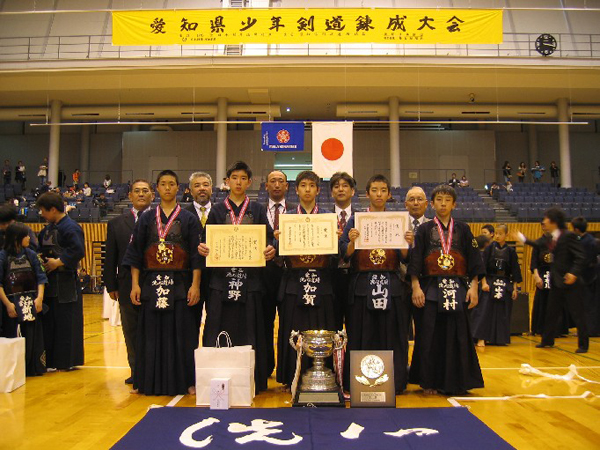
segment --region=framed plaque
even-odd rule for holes
[[[389,212],[385,211],[383,212],[359,212],[355,213],[355,227],[360,233],[355,245],[355,249],[407,249],[408,245],[404,236],[406,231],[410,230],[409,212],[405,211],[399,211]]]
[[[284,256],[338,254],[337,215],[334,213],[326,213],[324,214],[284,214],[279,216],[279,229],[281,233],[279,237],[279,255]]]
[[[266,264],[264,253],[266,246],[266,225],[262,224],[254,225],[238,225],[210,224],[206,226],[206,244],[209,249],[209,253],[206,259],[206,267],[264,267]]]
[[[350,381],[351,407],[396,407],[396,402],[394,377],[393,354],[393,350],[352,350],[350,353]]]

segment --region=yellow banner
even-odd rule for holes
[[[165,10],[113,12],[113,45],[122,46],[252,44],[250,43],[278,44],[330,43],[335,44],[362,43],[403,44],[497,44],[502,42],[502,10],[426,9],[387,9],[382,8],[338,9],[278,9]]]

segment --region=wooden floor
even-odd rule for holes
[[[0,449],[105,449],[114,444],[141,418],[152,404],[167,405],[173,397],[150,397],[129,394],[130,388],[122,382],[129,374],[126,362],[126,351],[121,328],[112,326],[101,318],[102,296],[85,295],[85,339],[86,365],[75,371],[66,373],[48,373],[41,377],[28,378],[25,386],[10,394],[0,394]],[[487,347],[479,352],[486,388],[472,391],[469,400],[459,400],[460,404],[469,407],[473,413],[517,449],[600,449],[600,385],[574,381],[568,382],[522,375],[517,372],[523,362],[546,372],[564,374],[570,364],[577,365],[581,376],[600,382],[600,338],[592,338],[589,354],[575,355],[576,337],[557,339],[557,349],[535,349],[539,338],[513,337],[513,343],[507,347]],[[397,397],[397,407],[453,407],[446,396],[425,396],[419,388],[411,385],[405,394]],[[289,407],[289,394],[282,393],[275,380],[270,380],[270,389],[255,398],[255,407]],[[595,394],[584,398],[526,398],[504,399],[497,397],[544,394],[548,396],[579,397],[588,390]],[[182,398],[176,406],[194,406],[195,398],[189,395]]]

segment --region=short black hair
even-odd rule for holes
[[[284,177],[286,184],[288,181],[287,174],[281,170],[275,169],[271,171],[270,171],[267,176],[267,183],[269,179],[269,178],[272,173],[277,172],[282,173]]]
[[[482,229],[487,229],[490,233],[490,234],[494,235],[495,233],[495,229],[493,225],[489,224],[484,224],[486,225],[482,226]]]
[[[547,218],[551,222],[557,225],[559,229],[563,230],[567,228],[566,223],[566,216],[563,210],[557,207],[552,207],[547,210],[544,215],[544,218]]]
[[[10,255],[17,255],[17,244],[21,245],[22,240],[29,234],[29,228],[21,222],[16,222],[9,225],[5,231],[4,244],[4,250]]]
[[[315,172],[306,170],[299,173],[296,178],[296,186],[298,186],[299,185],[301,181],[306,180],[312,181],[317,184],[318,187],[319,185],[320,179],[318,175]]]
[[[480,250],[486,246],[490,241],[490,240],[487,236],[483,235],[478,235],[480,236],[475,237],[478,247]]]
[[[17,212],[16,208],[12,205],[8,204],[3,204],[5,205],[0,206],[0,223],[4,224],[12,222],[16,220],[17,216]]]
[[[143,183],[147,184],[150,190],[152,191],[152,187],[151,183],[147,180],[142,178],[140,178],[135,180],[130,184],[129,189],[129,191],[132,192],[133,190],[133,186],[137,183]]]
[[[171,176],[175,178],[177,185],[179,185],[179,181],[178,176],[174,171],[169,169],[165,169],[158,173],[157,180],[156,184],[158,185],[160,183],[160,179],[164,176]]]
[[[356,182],[354,178],[346,172],[335,172],[330,179],[330,191],[332,191],[335,185],[341,181],[344,181],[349,184],[349,186],[354,190],[356,186]]]
[[[56,208],[59,212],[64,213],[64,202],[60,194],[53,192],[46,192],[38,197],[35,205],[39,208],[43,208],[48,211],[52,208]]]
[[[438,194],[450,195],[455,203],[457,199],[457,195],[456,192],[454,188],[447,184],[441,184],[437,186],[433,189],[433,190],[430,197],[432,202]]]
[[[386,184],[389,192],[391,188],[389,180],[384,175],[380,174],[374,174],[368,181],[366,185],[366,190],[368,193],[373,182],[382,182]]]
[[[584,234],[587,230],[588,223],[586,219],[581,216],[577,216],[579,217],[575,217],[571,222],[571,226],[572,225],[574,229],[579,231]]]
[[[245,171],[249,179],[252,179],[252,171],[248,164],[242,161],[236,161],[228,168],[226,174],[226,178],[230,178],[231,174],[235,171]]]

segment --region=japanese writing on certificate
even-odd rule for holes
[[[207,225],[207,236],[206,243],[209,248],[209,254],[206,260],[207,267],[258,267],[265,266],[265,260],[264,253],[266,246],[266,225]]]
[[[410,230],[409,214],[405,211],[391,212],[383,211],[385,212],[373,212],[355,213],[355,227],[360,234],[356,244],[356,249],[373,249],[377,248],[388,249],[407,249],[408,245],[405,239],[405,232]]]
[[[288,214],[280,216],[279,223],[279,228],[281,232],[279,239],[279,255],[307,255],[330,254],[338,254],[337,216],[333,213],[327,213],[325,214]]]

